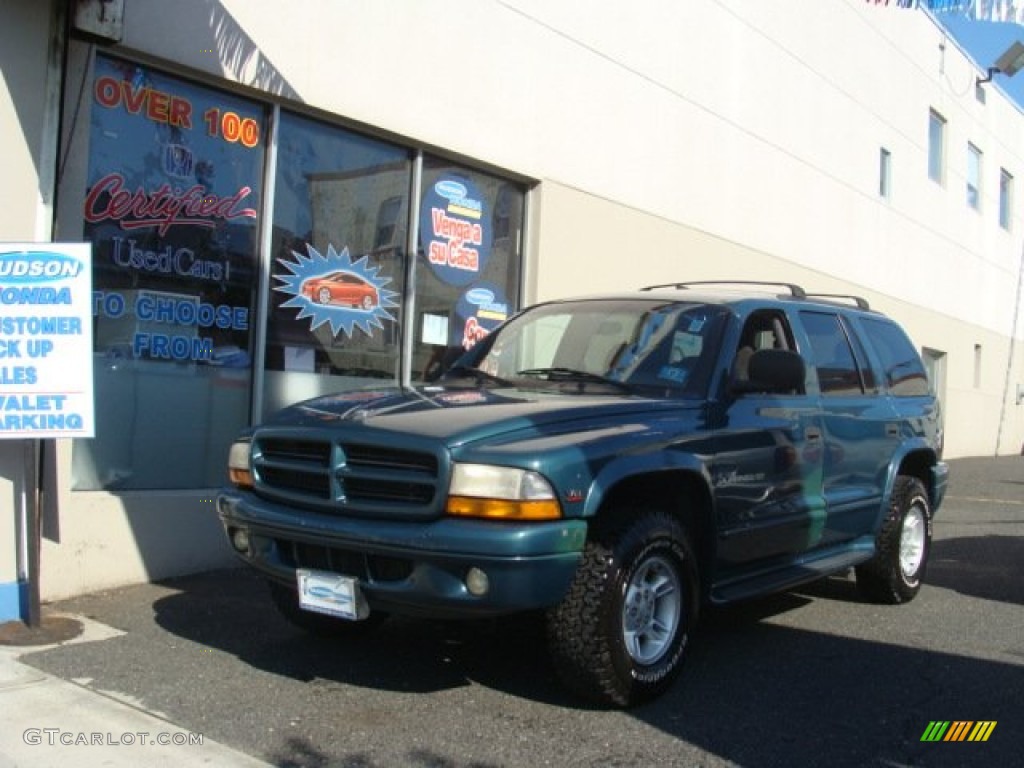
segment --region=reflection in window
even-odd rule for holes
[[[862,321],[868,334],[868,339],[881,361],[886,385],[892,394],[899,396],[924,396],[929,394],[930,387],[925,368],[911,341],[899,327],[888,321],[865,317]]]
[[[505,180],[439,159],[427,157],[424,161],[416,277],[417,334],[413,344],[413,381],[431,381],[451,362],[485,336],[513,312],[519,302],[520,266],[519,243],[525,205],[525,191]]]
[[[837,315],[817,312],[801,312],[805,328],[808,334],[821,392],[827,395],[854,395],[863,393],[861,378],[847,336]]]
[[[394,384],[398,379],[400,310],[406,273],[404,247],[406,237],[411,163],[406,150],[300,116],[281,113],[278,160],[275,182],[271,308],[268,326],[263,410],[266,415],[289,403],[329,392],[369,385]],[[328,284],[327,277],[347,276]]]
[[[398,219],[403,207],[403,199],[399,197],[392,197],[382,202],[378,210],[377,227],[374,248],[378,249],[394,245],[396,234],[399,230]]]
[[[655,300],[584,300],[546,304],[530,309],[505,325],[467,358],[486,373],[523,385],[523,381],[557,379],[560,372],[578,372],[625,384],[638,393],[688,397],[704,395],[714,364],[714,354],[729,312],[724,307]]]
[[[73,441],[72,486],[74,490],[212,488],[225,482],[224,457],[231,442],[249,419],[258,215],[261,202],[265,123],[262,105],[127,61],[99,54],[92,73],[91,118],[74,122],[72,131],[88,131],[88,152],[83,171],[65,175],[66,199],[85,198],[78,216],[65,215],[59,238],[92,242],[93,264],[96,438]],[[162,122],[134,107],[147,92],[164,97],[172,118]],[[235,142],[218,135],[223,123],[203,121],[202,116],[229,116],[240,132]],[[146,204],[123,205],[125,197],[144,197]]]

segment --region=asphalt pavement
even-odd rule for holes
[[[532,620],[452,623],[392,619],[372,638],[350,646],[305,636],[278,617],[260,580],[245,569],[220,571],[84,596],[46,607],[46,620],[72,622],[82,629],[41,645],[0,645],[0,766],[225,766],[483,768],[502,766],[996,766],[1020,764],[1024,739],[1024,457],[953,460],[949,497],[938,515],[927,583],[918,598],[906,606],[879,606],[861,602],[849,577],[837,577],[788,593],[706,613],[682,678],[662,699],[629,711],[594,709],[574,699],[559,686],[545,654],[540,629]],[[933,722],[994,722],[985,742],[922,742]]]

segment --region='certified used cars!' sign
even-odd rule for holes
[[[94,437],[91,293],[91,246],[86,243],[0,243],[0,439],[70,437]]]

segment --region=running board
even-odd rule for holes
[[[810,555],[779,568],[748,573],[712,587],[709,600],[713,604],[720,605],[787,590],[838,573],[867,561],[874,555],[873,540],[867,539],[858,541],[844,547],[841,551],[831,550],[818,556]]]

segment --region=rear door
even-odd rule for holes
[[[881,505],[890,459],[896,451],[900,437],[897,415],[878,383],[863,346],[848,320],[841,311],[805,310],[799,313],[806,334],[809,349],[807,357],[819,387],[824,428],[823,487],[827,520],[816,545],[827,546],[850,540],[872,531]]]

